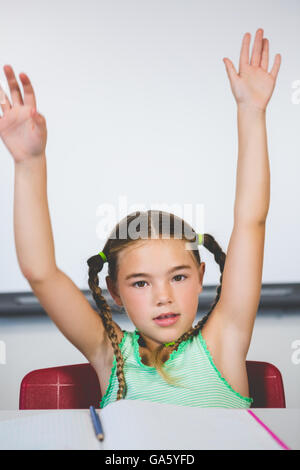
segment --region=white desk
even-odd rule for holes
[[[289,447],[293,450],[300,450],[300,409],[252,409],[255,414]],[[0,421],[22,417],[26,417],[44,413],[52,413],[57,410],[0,410]],[[71,410],[76,412],[84,412],[89,414],[89,410]],[[243,410],[234,410],[242,413],[246,412]],[[71,411],[69,410],[60,410],[67,413]],[[202,412],[199,408],[196,413]]]

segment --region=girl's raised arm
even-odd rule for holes
[[[238,129],[238,139],[239,143],[237,168],[236,191],[234,210],[234,226],[228,247],[222,282],[222,288],[219,301],[217,306],[227,331],[231,339],[234,337],[239,345],[241,353],[246,357],[250,343],[255,319],[260,298],[264,250],[265,224],[269,207],[270,193],[270,176],[267,143],[266,122],[266,107],[272,95],[280,66],[281,58],[280,54],[276,54],[272,70],[268,73],[269,59],[269,43],[267,39],[263,39],[263,29],[258,29],[256,33],[251,60],[249,64],[249,54],[250,34],[246,33],[243,38],[240,57],[239,73],[237,73],[233,64],[228,58],[223,59],[225,64],[233,93],[237,103]]]
[[[95,358],[99,359],[99,355],[105,355],[109,341],[101,319],[77,286],[56,266],[54,244],[47,200],[47,185],[45,149],[47,137],[46,121],[44,117],[36,112],[36,103],[34,91],[29,78],[24,74],[19,74],[24,90],[24,101],[13,70],[10,66],[5,66],[4,70],[8,81],[12,99],[12,105],[5,93],[1,89],[1,107],[4,115],[0,118],[0,135],[5,145],[13,157],[15,173],[14,200],[14,231],[17,256],[20,268],[41,304],[62,333],[91,361]]]

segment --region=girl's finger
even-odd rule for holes
[[[0,83],[0,102],[1,108],[2,110],[4,115],[5,115],[7,111],[11,109],[11,104],[8,97],[7,96]]]
[[[269,61],[269,43],[268,39],[264,38],[263,41],[263,48],[262,53],[261,64],[260,65],[263,70],[268,71]]]
[[[243,37],[240,55],[239,67],[239,71],[240,73],[243,66],[244,65],[249,64],[249,47],[251,38],[251,34],[249,33],[245,33],[244,37]]]
[[[263,33],[263,28],[262,30],[261,28],[257,30],[253,47],[252,52],[251,63],[249,63],[253,66],[259,66],[260,62],[261,62],[261,58]]]
[[[4,70],[8,83],[10,90],[12,102],[12,106],[17,105],[23,105],[23,100],[21,92],[12,67],[10,65],[6,65],[5,67],[4,65]]]
[[[274,79],[276,79],[278,74],[281,63],[281,56],[280,54],[276,54],[274,61],[274,63],[272,69],[270,73],[272,75]]]
[[[238,75],[236,70],[233,64],[230,59],[226,58],[224,58],[223,61],[225,64],[227,73],[230,80],[232,82],[236,79]]]
[[[21,80],[24,90],[24,104],[34,108],[36,109],[36,100],[34,91],[31,83],[29,77],[24,73],[20,73],[19,76]]]

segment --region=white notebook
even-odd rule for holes
[[[36,415],[0,421],[0,449],[52,449],[129,450],[153,450],[172,449],[183,450],[206,449],[250,449],[279,450],[283,448],[279,440],[251,415],[247,410],[215,408],[204,408],[190,407],[136,400],[120,400],[108,405],[103,409],[97,409],[102,425],[104,433],[104,438],[103,442],[97,440],[92,423],[89,410],[42,410]]]

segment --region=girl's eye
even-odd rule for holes
[[[186,276],[181,274],[174,276],[173,280],[174,279],[179,277],[183,277],[186,278]]]
[[[132,284],[135,288],[136,284],[144,283],[147,281],[139,281],[135,282],[134,284]]]

